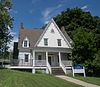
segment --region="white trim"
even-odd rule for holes
[[[22,47],[25,48],[29,48],[29,38],[28,40],[27,35],[23,40]],[[27,41],[27,47],[24,46],[24,42]]]
[[[48,51],[46,51],[46,61],[48,70],[46,70],[47,73],[51,72],[49,73],[51,74],[52,73],[50,63],[49,65],[48,58]],[[48,72],[48,71],[49,71],[50,72]]]
[[[48,66],[48,52],[46,50],[46,63]]]
[[[59,57],[59,64],[61,67],[61,53],[60,52],[58,53]]]
[[[53,19],[52,20],[54,24],[55,25],[62,36],[67,43],[70,49],[71,45],[70,44],[63,34],[60,29],[57,25]]]
[[[31,66],[27,67],[29,66],[11,66],[7,68],[14,69],[32,69],[34,67],[29,67]]]
[[[35,50],[33,50],[33,66],[35,66]]]
[[[71,48],[71,45],[70,44],[65,37],[55,22],[54,19],[51,19],[51,20],[47,25],[40,37],[34,46],[35,47],[36,47],[43,37],[43,36],[47,30],[50,24],[53,22],[53,23],[61,35],[64,39],[67,44],[68,44],[69,48]]]

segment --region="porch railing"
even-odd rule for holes
[[[26,59],[12,59],[11,62],[11,66],[32,66],[33,64],[33,59],[28,59],[27,63],[25,60]]]
[[[47,66],[50,73],[51,75],[52,73],[51,67],[49,63],[50,62],[47,62]]]
[[[35,66],[41,66],[39,67],[43,66],[46,66],[46,60],[35,60]]]
[[[62,62],[65,67],[70,66],[72,66],[72,61],[70,60],[62,60]]]
[[[66,71],[65,66],[61,61],[61,66],[65,74],[66,74]]]

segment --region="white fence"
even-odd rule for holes
[[[72,66],[72,61],[68,60],[62,60],[62,62],[65,67],[70,66]]]
[[[12,59],[11,62],[11,66],[32,66],[33,64],[33,59],[29,59],[26,63],[25,60],[26,59]]]
[[[46,66],[46,60],[35,60],[35,66]]]

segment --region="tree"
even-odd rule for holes
[[[10,33],[10,29],[12,29],[13,19],[10,15],[9,9],[10,11],[12,4],[11,5],[11,0],[0,0],[0,56],[3,56],[4,54],[8,49],[8,45],[7,44],[11,41],[12,37]]]
[[[94,67],[93,72],[95,76],[100,76],[100,50],[98,50],[96,54],[96,57],[93,62]]]
[[[100,50],[100,43],[99,45],[100,41],[100,37],[99,39],[100,35],[100,18],[97,16],[92,16],[90,12],[83,11],[83,10],[77,7],[75,8],[71,8],[73,9],[68,8],[60,14],[55,17],[54,18],[54,19],[58,25],[60,27],[64,26],[66,31],[70,36],[73,40],[72,36],[73,32],[74,31],[78,28],[80,27],[87,28],[85,29],[89,32],[94,32],[96,35],[97,36],[96,39],[97,48],[99,48]]]
[[[58,25],[60,27],[64,26],[65,28],[65,30],[69,35],[73,41],[74,42],[73,49],[73,59],[75,63],[79,63],[84,64],[88,66],[94,66],[93,61],[94,61],[96,57],[95,56],[98,50],[100,50],[100,17],[96,16],[92,16],[90,12],[87,12],[77,7],[76,8],[72,8],[72,9],[69,8],[59,14],[55,17],[54,18],[54,19]],[[100,62],[98,61],[97,61],[98,63]]]
[[[73,61],[74,59],[75,63],[77,63],[80,64],[78,63],[84,64],[84,62],[87,66],[87,64],[91,64],[95,58],[96,48],[95,39],[95,35],[91,32],[87,32],[86,29],[85,29],[81,27],[80,28],[76,28],[78,29],[72,33],[74,34],[72,35],[74,43],[73,54]]]

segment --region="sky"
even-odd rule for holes
[[[100,0],[12,0],[12,5],[13,3],[12,9],[10,11],[12,17],[14,17],[13,27],[13,31],[12,29],[11,33],[14,37],[14,38],[11,44],[10,43],[11,50],[13,47],[13,42],[19,41],[18,40],[18,35],[21,21],[24,25],[24,27],[29,29],[30,28],[41,28],[44,24],[48,23],[48,22],[50,19],[58,14],[68,8],[71,8],[78,7],[86,11],[90,11],[93,16],[99,16],[100,18]]]

